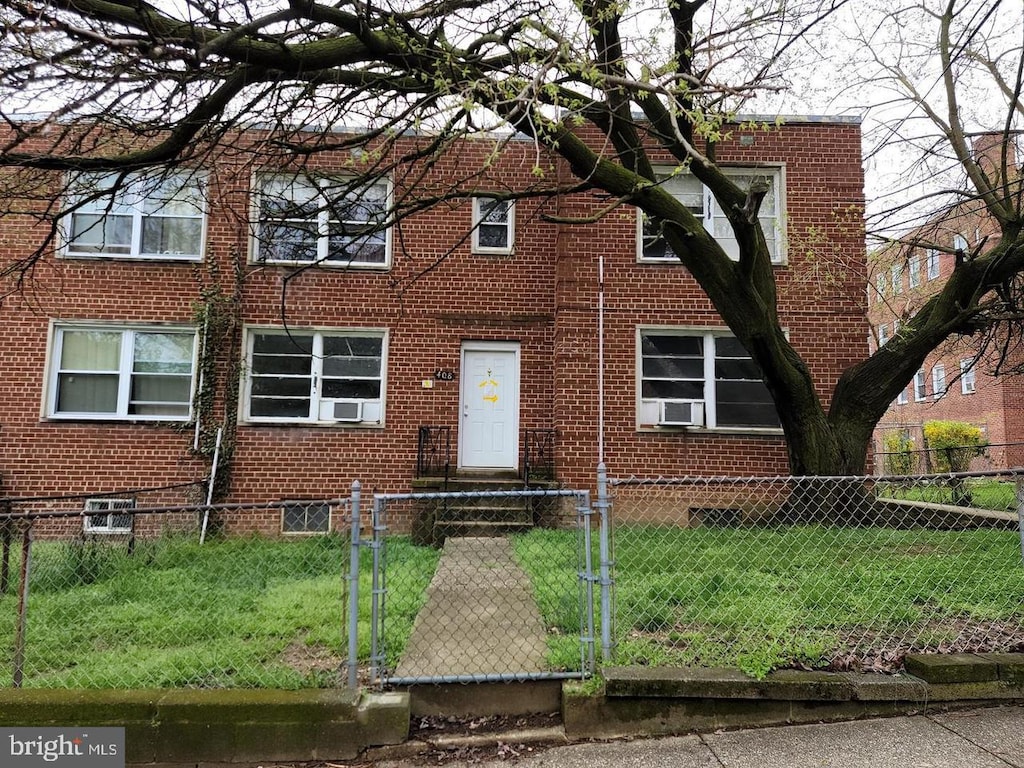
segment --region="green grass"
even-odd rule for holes
[[[897,484],[880,486],[876,490],[879,497],[976,507],[980,509],[1012,512],[1016,510],[1015,484],[1009,482],[990,480],[973,479],[963,481],[959,486],[951,485],[946,481],[925,485],[920,484],[907,487]]]
[[[851,652],[871,652],[871,644],[935,649],[956,639],[966,625],[982,629],[995,622],[1017,628],[1019,641],[1024,641],[1024,571],[1017,532],[987,530],[941,531],[818,527],[723,529],[705,528],[683,529],[619,526],[615,538],[617,663],[738,667],[757,676],[784,665],[822,666],[834,657]],[[573,578],[575,571],[574,531],[536,531],[517,541],[517,552],[534,581],[540,607],[549,625],[567,629],[570,624],[549,584]],[[552,661],[563,660],[567,651],[556,636],[549,647]],[[570,552],[574,557],[553,558],[551,552]]]
[[[199,543],[172,537],[140,543],[130,557],[123,548],[39,541],[33,544],[24,679],[25,687],[298,687],[335,685],[345,656],[346,617],[342,611],[349,543],[343,537],[327,536],[284,541],[255,538],[236,538]],[[405,537],[388,539],[388,563],[395,577],[388,605],[392,647],[399,653],[406,640],[439,555],[435,550],[413,546]],[[0,685],[10,686],[17,600],[15,593],[0,599]],[[364,566],[361,579],[359,657],[368,657],[369,635],[370,568]]]

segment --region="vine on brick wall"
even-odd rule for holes
[[[231,258],[235,273],[225,281],[217,260],[211,256],[196,275],[199,286],[199,299],[193,303],[193,320],[201,334],[198,373],[201,384],[197,389],[193,404],[199,435],[191,450],[212,465],[218,429],[222,430],[213,500],[218,501],[226,497],[230,488],[232,461],[236,440],[239,387],[242,366],[241,353],[241,305],[243,274],[237,258]],[[218,419],[218,404],[223,408],[222,417]]]

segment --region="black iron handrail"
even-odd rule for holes
[[[447,426],[420,426],[418,432],[417,463],[416,471],[417,477],[436,477],[443,476],[446,486],[449,478],[450,468],[451,428]]]
[[[555,477],[555,463],[554,459],[555,447],[557,433],[555,429],[525,429],[524,433],[523,454],[523,469],[524,485],[529,486],[532,481],[553,481]]]

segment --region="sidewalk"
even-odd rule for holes
[[[525,747],[517,747],[514,740],[479,751],[469,762],[445,762],[447,768],[509,765],[509,761],[492,755],[520,754],[514,765],[524,768],[547,766],[562,768],[750,768],[1008,768],[1024,768],[1024,705],[840,723],[778,727],[656,739],[566,745],[532,753]],[[422,763],[397,761],[375,762],[376,768],[391,768]]]

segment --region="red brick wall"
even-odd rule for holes
[[[637,324],[722,327],[703,292],[680,265],[636,263],[636,211],[626,206],[590,226],[550,223],[543,215],[587,216],[608,203],[589,193],[554,198],[540,193],[564,178],[565,168],[547,167],[543,178],[535,174],[533,145],[513,140],[480,182],[480,191],[534,188],[539,196],[517,202],[515,252],[508,256],[475,256],[470,249],[471,204],[466,200],[451,201],[406,219],[395,228],[390,271],[314,268],[286,282],[290,268],[246,263],[249,161],[242,153],[211,169],[211,202],[204,264],[79,260],[45,257],[27,289],[4,301],[0,362],[7,374],[0,383],[0,472],[8,495],[101,494],[125,486],[150,486],[200,478],[208,471],[207,461],[193,454],[191,425],[50,422],[41,417],[49,329],[52,319],[108,320],[126,323],[192,323],[200,288],[218,275],[228,289],[237,269],[241,277],[240,320],[247,325],[280,326],[283,311],[291,328],[375,328],[388,330],[387,386],[384,427],[237,425],[228,502],[343,496],[358,477],[366,493],[408,491],[415,467],[417,427],[424,424],[458,426],[460,347],[477,339],[519,343],[521,350],[520,428],[558,428],[557,471],[563,484],[591,486],[598,457],[597,341],[598,257],[605,260],[605,456],[613,475],[770,474],[786,472],[786,450],[782,436],[642,431],[636,429],[635,338]],[[862,192],[859,125],[807,122],[755,134],[752,147],[728,140],[719,146],[719,160],[728,163],[776,163],[784,165],[788,264],[777,268],[781,313],[793,343],[806,357],[826,402],[840,371],[865,353],[863,233],[858,211]],[[467,168],[480,168],[491,146],[482,143],[457,146],[415,182],[416,191],[439,189]],[[21,257],[39,243],[41,226],[18,218],[4,228],[3,260]],[[224,419],[231,355],[221,359],[212,427]],[[277,531],[278,514],[245,513],[251,525]],[[437,368],[456,372],[456,380],[423,387]],[[314,162],[326,171],[349,160],[321,156]],[[396,179],[396,195],[409,191]]]

